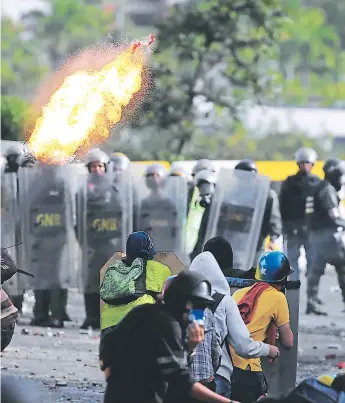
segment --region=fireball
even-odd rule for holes
[[[61,164],[69,162],[78,152],[88,150],[91,146],[104,142],[110,135],[110,129],[120,121],[125,107],[129,104],[135,94],[143,87],[143,75],[146,65],[146,55],[141,42],[136,42],[120,53],[116,58],[99,69],[91,71],[80,70],[68,76],[50,98],[48,104],[42,108],[42,112],[36,121],[35,127],[28,141],[30,148],[39,161],[50,164]],[[150,46],[154,39],[151,34],[150,41],[145,45]]]

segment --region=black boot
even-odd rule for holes
[[[84,299],[86,315],[86,318],[80,328],[82,330],[86,330],[90,327],[94,329],[99,329],[100,327],[100,305],[99,294],[91,293],[86,293],[88,294],[84,294]]]
[[[49,290],[36,290],[34,291],[35,299],[35,303],[33,311],[34,316],[30,324],[33,326],[39,326],[46,327],[50,326],[49,313]]]
[[[306,311],[306,314],[313,314],[321,316],[328,316],[326,312],[322,311],[318,306],[316,302],[317,301],[312,300],[308,300]]]
[[[324,303],[320,298],[316,298],[315,301],[318,305],[324,305]]]
[[[22,308],[24,299],[24,294],[20,294],[22,295],[17,295],[11,296],[11,300],[13,304],[17,309],[19,314],[23,313],[22,312]]]
[[[67,312],[67,308],[68,294],[68,289],[61,289],[61,294],[63,310],[63,321],[69,322],[73,321],[72,320],[69,316]]]
[[[61,289],[51,289],[49,293],[50,295],[50,299],[51,321],[51,327],[56,328],[63,328],[64,326],[64,296]]]

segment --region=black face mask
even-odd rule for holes
[[[11,172],[16,172],[19,168],[19,162],[18,164],[19,155],[15,154],[12,154],[7,156],[8,166]]]
[[[338,193],[341,189],[343,184],[342,178],[342,174],[337,170],[334,170],[329,173],[325,175],[326,178],[331,184],[335,189]]]

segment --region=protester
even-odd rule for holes
[[[223,237],[217,236],[210,239],[206,242],[204,246],[203,251],[212,253],[224,275],[226,276],[230,276],[232,272],[233,268],[233,252],[231,244]]]
[[[201,276],[195,273],[183,272],[172,280],[164,295],[164,304],[145,304],[135,308],[113,329],[105,334],[103,340],[100,351],[100,362],[107,381],[104,403],[136,403],[140,402],[151,403],[167,403],[188,402],[190,397],[199,401],[218,402],[231,402],[231,400],[218,395],[199,383],[192,380],[188,366],[187,355],[191,358],[197,342],[202,341],[202,331],[196,322],[189,323],[191,316],[204,311],[206,307],[214,302],[211,296],[211,285]],[[198,335],[197,339],[187,345],[186,341],[188,332]]]
[[[211,305],[212,306],[205,308],[204,315],[202,322],[198,322],[199,327],[203,330],[203,340],[197,344],[192,360],[190,360],[190,370],[192,379],[197,382],[201,383],[212,391],[216,390],[215,380],[214,376],[220,364],[221,352],[220,342],[219,342],[215,328],[215,319],[212,311],[216,302]],[[165,290],[170,286],[172,280],[178,276],[173,275],[166,280],[163,288],[162,293],[159,297],[159,302],[163,302]]]
[[[153,243],[149,235],[142,231],[129,234],[126,245],[126,256],[124,259],[115,261],[110,265],[105,274],[100,290],[100,297],[105,303],[102,310],[101,317],[101,323],[102,335],[108,329],[118,324],[133,308],[142,304],[155,304],[157,296],[161,293],[165,281],[171,274],[170,269],[165,265],[153,260],[156,253]]]
[[[18,311],[16,307],[15,307],[5,291],[1,288],[1,353],[9,345],[12,339],[17,321],[18,317]],[[17,268],[13,260],[5,248],[1,248],[1,284],[8,280],[17,273]]]
[[[278,327],[280,337],[280,341],[283,346],[287,348],[293,348],[293,335],[290,327],[289,318],[289,310],[286,298],[284,294],[287,276],[291,274],[293,271],[286,256],[281,251],[271,251],[263,254],[259,261],[255,276],[258,281],[255,285],[238,290],[232,295],[237,304],[244,322],[246,324],[251,336],[254,340],[261,341],[268,340],[269,343],[274,343],[276,336],[276,331]],[[231,351],[234,367],[234,371],[232,381],[232,397],[244,403],[250,403],[254,402],[261,396],[266,394],[268,390],[266,379],[262,370],[260,359],[256,358],[247,359],[240,357],[233,348]]]
[[[204,338],[196,347],[195,354],[191,363],[191,373],[192,379],[201,383],[211,390],[216,392],[216,386],[215,375],[219,367],[222,353],[221,342],[217,335],[215,318],[211,309],[207,308],[205,309],[204,330]]]
[[[194,259],[191,264],[189,270],[191,272],[196,272],[206,278],[211,284],[213,298],[217,301],[217,306],[214,307],[215,325],[215,329],[221,341],[222,351],[222,355],[220,365],[215,375],[216,387],[216,391],[223,396],[230,397],[231,393],[231,377],[233,370],[229,349],[229,345],[233,346],[234,350],[239,355],[243,357],[250,358],[265,356],[275,357],[279,356],[279,349],[273,345],[271,346],[260,341],[255,341],[250,338],[249,332],[242,319],[237,306],[230,294],[230,288],[215,258],[211,252],[203,252]],[[226,266],[226,259],[222,261]]]
[[[316,378],[310,378],[303,381],[290,393],[286,396],[283,396],[279,398],[264,398],[259,400],[260,403],[334,403],[345,403],[345,374],[343,373],[336,376],[322,375]]]

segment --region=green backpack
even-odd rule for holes
[[[104,276],[103,282],[100,288],[100,298],[106,303],[113,305],[125,305],[137,299],[146,293],[146,267],[147,261],[140,258],[136,258],[131,265],[127,265],[125,260],[118,260],[112,263],[107,270]]]

